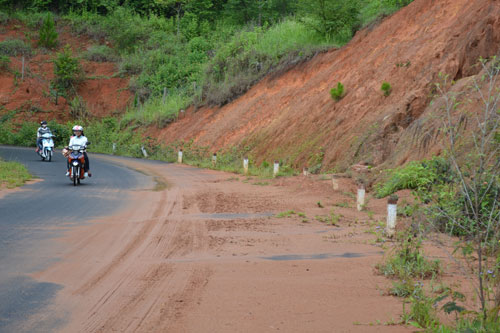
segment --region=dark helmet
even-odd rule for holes
[[[40,125],[47,125],[47,121],[43,120],[45,121],[41,121]]]

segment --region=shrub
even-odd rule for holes
[[[388,258],[386,262],[376,265],[379,271],[386,276],[398,278],[403,280],[407,280],[413,278],[429,278],[439,274],[441,269],[439,260],[429,261],[431,260],[426,259],[421,250],[421,239],[410,234],[405,233],[404,235],[399,235],[400,239],[395,252],[392,257]]]
[[[11,62],[10,58],[7,56],[2,56],[4,55],[0,56],[0,71],[5,71],[9,69],[9,66]]]
[[[55,25],[52,15],[48,13],[43,22],[39,32],[39,45],[50,49],[55,47],[58,43],[58,33],[56,32]]]
[[[72,57],[70,46],[68,44],[62,52],[57,54],[57,58],[54,60],[54,64],[55,84],[57,89],[62,91],[66,96],[70,88],[73,92],[75,90],[75,86],[82,78],[82,70],[77,58]]]
[[[7,56],[20,56],[18,55],[30,56],[32,52],[31,46],[27,44],[23,41],[19,39],[8,39],[0,43],[0,55]]]
[[[81,96],[76,96],[71,100],[70,105],[70,115],[75,119],[81,120],[84,119],[88,118],[89,114],[86,103],[85,102]]]
[[[101,62],[114,62],[118,60],[117,56],[112,49],[105,45],[91,45],[83,55],[83,58],[90,61]]]
[[[339,101],[344,95],[344,85],[340,82],[338,82],[337,87],[330,90],[330,94],[333,99],[337,101]]]
[[[0,11],[0,23],[1,25],[5,25],[9,22],[9,18],[8,14],[5,13]]]
[[[381,86],[381,89],[386,97],[390,95],[392,88],[390,84],[391,83],[385,82],[383,82]]]
[[[445,159],[441,157],[433,157],[432,159],[420,161],[412,161],[405,166],[394,170],[389,170],[389,176],[388,180],[375,186],[375,194],[377,198],[385,197],[399,190],[408,189],[415,189],[423,195],[434,185],[446,183],[450,181],[452,176],[451,167]]]

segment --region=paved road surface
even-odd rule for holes
[[[126,168],[100,159],[99,155],[89,154],[93,177],[82,181],[80,186],[74,187],[65,175],[66,161],[58,151],[51,162],[42,162],[33,149],[0,146],[0,158],[18,161],[24,164],[34,176],[44,181],[25,186],[22,191],[14,192],[0,199],[0,332],[17,332],[22,331],[20,324],[26,318],[49,303],[61,286],[49,283],[40,283],[29,277],[30,273],[43,269],[56,260],[58,251],[53,240],[68,228],[85,223],[93,218],[111,214],[127,203],[127,191],[139,188],[151,188],[152,178]],[[64,321],[65,314],[60,314],[57,318],[47,318],[39,327],[40,332],[50,331]]]

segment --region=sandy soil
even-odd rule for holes
[[[154,165],[136,161],[130,166],[154,175],[159,183],[166,184],[155,191],[134,191],[130,207],[112,218],[101,219],[72,231],[60,240],[66,249],[62,260],[45,271],[35,274],[35,278],[64,285],[55,303],[49,310],[70,313],[70,319],[62,332],[269,332],[278,330],[288,332],[403,332],[411,330],[402,326],[384,324],[398,319],[403,309],[399,299],[385,295],[390,281],[374,273],[374,265],[382,259],[382,249],[374,244],[375,236],[367,231],[375,229],[375,221],[384,219],[385,201],[369,199],[367,212],[357,212],[352,194],[355,188],[348,179],[342,179],[340,191],[334,192],[330,180],[318,176],[263,180],[180,165]],[[337,226],[318,221],[314,216],[328,216],[332,209],[341,217]],[[271,215],[289,210],[306,214],[280,218]]]

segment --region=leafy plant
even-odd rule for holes
[[[421,246],[422,240],[408,233],[403,233],[405,234],[398,235],[399,239],[394,254],[384,262],[377,265],[379,271],[386,276],[400,278],[398,279],[407,280],[413,278],[429,278],[439,274],[441,270],[439,261],[437,260],[431,261],[426,258],[421,251]]]
[[[0,56],[0,71],[4,71],[8,70],[11,62],[10,58],[7,56]]]
[[[12,57],[10,56],[18,56],[22,55],[27,56],[31,56],[32,51],[31,46],[27,44],[23,41],[19,39],[7,39],[1,42],[0,43],[0,55]]]
[[[50,13],[48,13],[45,18],[39,31],[39,45],[50,49],[56,47],[58,43],[58,33],[56,32],[54,19]]]
[[[452,176],[451,167],[448,161],[441,157],[433,157],[432,159],[421,161],[412,161],[405,166],[397,169],[388,171],[389,175],[387,181],[376,184],[375,189],[375,194],[377,198],[385,197],[399,190],[406,189],[413,189],[422,194],[429,191],[432,186],[438,184],[442,184],[450,182]]]
[[[343,98],[344,94],[344,85],[340,82],[338,82],[337,87],[330,90],[330,94],[332,98],[336,101],[338,101]]]
[[[384,95],[384,96],[388,97],[390,94],[392,90],[391,84],[387,82],[383,82],[381,86],[381,89]]]
[[[63,51],[57,54],[57,58],[53,61],[54,63],[55,85],[57,89],[61,91],[65,94],[72,93],[76,91],[76,85],[81,81],[83,72],[79,63],[78,59],[72,56],[70,45],[66,45]]]
[[[88,118],[89,114],[89,112],[87,108],[87,106],[84,100],[81,96],[76,96],[71,100],[70,105],[70,115],[75,119],[81,120],[84,119]]]
[[[119,59],[115,53],[112,49],[105,45],[93,45],[88,48],[86,52],[83,53],[83,58],[86,59],[90,61],[101,62],[114,62],[119,60],[117,59]]]

